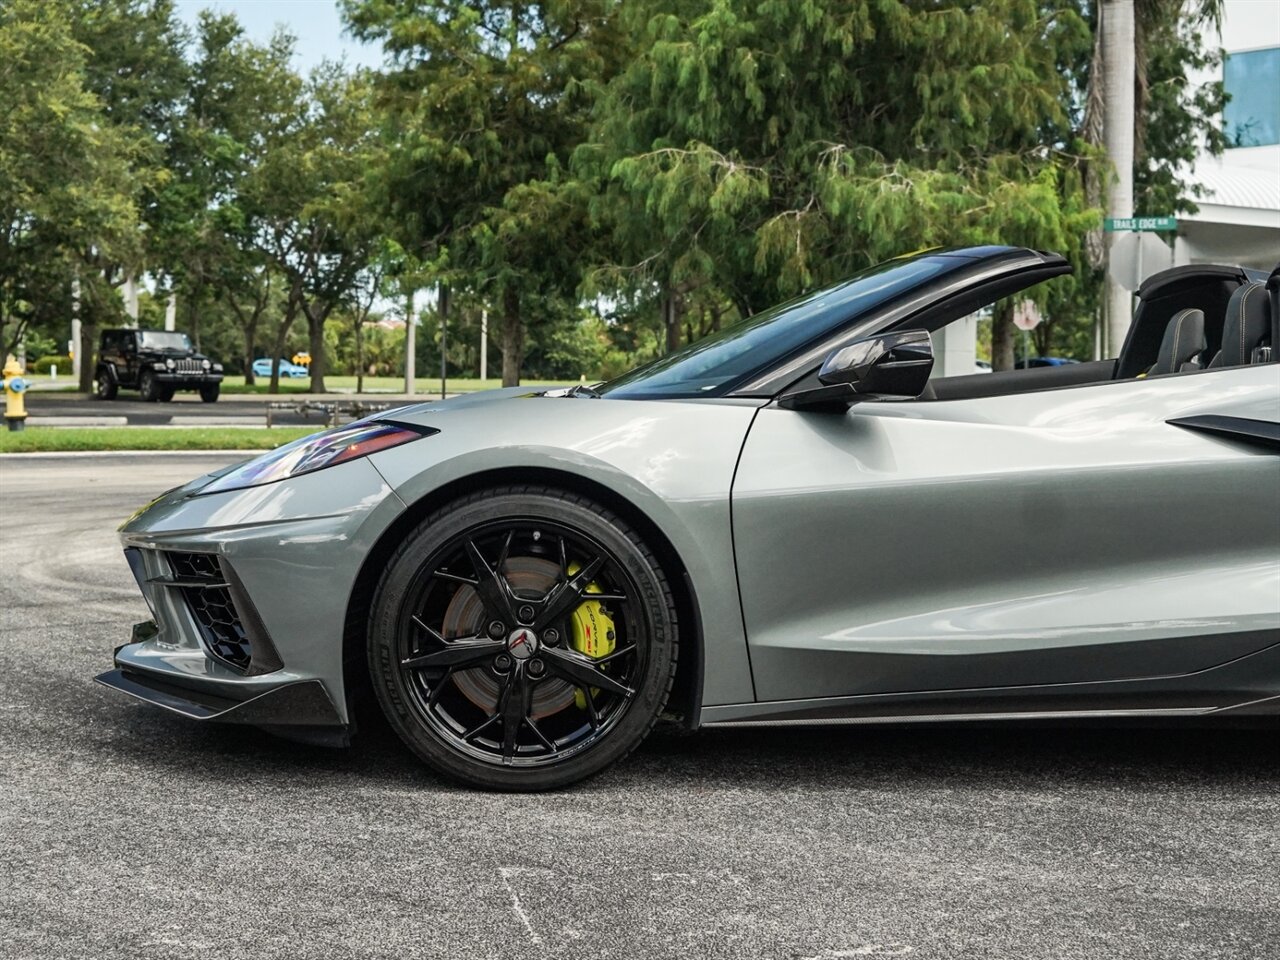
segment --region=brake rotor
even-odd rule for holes
[[[560,580],[560,566],[554,562],[536,557],[508,557],[502,572],[516,598],[535,600],[542,598]],[[443,635],[448,638],[483,635],[488,624],[480,597],[472,586],[464,584],[453,595],[443,617]],[[479,709],[491,714],[496,709],[500,690],[499,680],[486,665],[453,673],[452,679],[459,691]],[[576,689],[560,678],[547,678],[534,686],[529,716],[535,720],[557,713],[574,703]]]

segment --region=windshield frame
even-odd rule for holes
[[[744,386],[758,384],[763,375],[854,326],[858,322],[940,283],[946,285],[947,277],[979,260],[969,251],[935,250],[878,263],[838,282],[800,296],[735,322],[717,333],[635,368],[594,388],[601,397],[632,400],[712,399],[733,396],[766,396],[757,392],[742,392]],[[645,384],[715,348],[752,335],[769,342],[768,328],[776,327],[775,336],[792,332],[780,349],[771,351],[749,366],[740,365],[719,382],[708,384],[705,378],[674,381],[675,389],[644,389]],[[742,350],[728,355],[723,365],[730,366],[744,355]]]
[[[195,352],[189,336],[185,332],[161,330],[137,330],[139,349],[160,351],[171,350],[186,352]],[[181,338],[181,344],[151,342],[153,337],[170,338]]]

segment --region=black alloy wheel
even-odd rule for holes
[[[149,371],[143,371],[140,376],[138,389],[142,400],[148,402],[155,402],[158,398],[157,384],[153,374]]]
[[[495,789],[534,790],[558,787],[589,776],[633,750],[652,727],[670,692],[676,661],[676,625],[667,580],[656,558],[622,520],[603,507],[575,495],[540,487],[519,487],[468,497],[429,516],[407,539],[389,565],[374,599],[369,638],[369,665],[379,700],[396,731],[416,753],[436,768],[469,784]]]

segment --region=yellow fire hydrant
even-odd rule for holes
[[[27,414],[25,408],[23,395],[31,384],[23,376],[23,369],[12,354],[7,357],[3,370],[3,384],[5,395],[5,420],[10,431],[23,431]]]

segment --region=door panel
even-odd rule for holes
[[[1280,641],[1280,455],[1167,423],[1169,419],[1210,414],[1280,421],[1280,366],[1271,365],[968,400],[859,404],[845,416],[763,408],[748,435],[732,492],[735,550],[757,696],[762,700],[1124,679],[1186,673],[1214,666]]]

